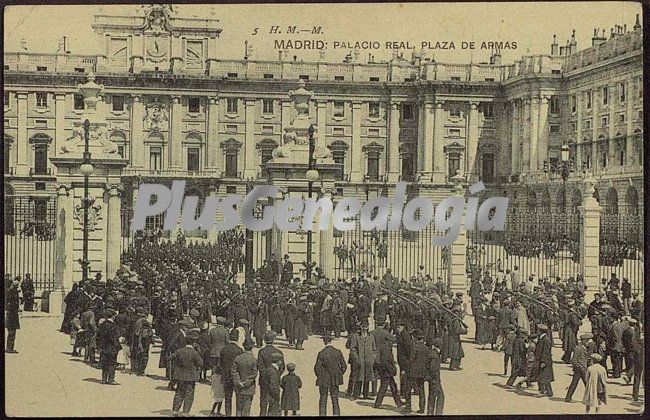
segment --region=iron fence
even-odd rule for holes
[[[31,197],[5,196],[4,217],[4,270],[5,278],[30,274],[37,291],[51,290],[55,284],[55,271],[56,257],[55,250],[57,197]]]
[[[599,272],[601,278],[610,278],[613,273],[620,279],[625,278],[629,279],[634,291],[642,292],[644,284],[643,269],[644,258],[643,251],[644,229],[642,216],[633,214],[602,214],[600,222]]]

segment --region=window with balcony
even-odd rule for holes
[[[334,76],[334,80],[337,81],[344,81],[345,79],[345,77],[343,76]]]
[[[607,127],[609,122],[608,116],[603,116],[601,119],[601,126],[603,127]]]
[[[274,77],[274,75],[269,73],[265,73],[263,76],[264,79],[273,79]]]
[[[36,106],[40,108],[46,108],[48,105],[48,94],[44,92],[40,92],[36,93]]]
[[[603,106],[607,106],[608,105],[609,93],[608,86],[604,86],[603,85],[601,95],[602,93],[602,104]]]
[[[382,152],[383,148],[378,142],[373,142],[363,147],[363,151],[366,153],[367,167],[366,175],[370,181],[378,181],[379,179],[380,156]]]
[[[84,99],[83,95],[79,94],[75,94],[74,97],[74,109],[77,110],[84,110],[85,106]]]
[[[238,153],[235,151],[228,151],[225,156],[225,176],[227,177],[236,178],[238,171]]]
[[[264,99],[262,100],[263,110],[263,114],[273,114],[274,110],[274,101],[271,99]]]
[[[372,82],[378,82],[380,81],[379,78],[380,77],[369,77],[369,81]]]
[[[45,72],[49,69],[45,66],[37,66],[37,71],[41,72]]]
[[[341,101],[335,101],[333,104],[333,113],[334,117],[338,118],[342,118],[345,117],[345,103]]]
[[[260,151],[260,160],[261,166],[273,158],[272,154],[274,150],[278,147],[278,143],[271,139],[265,139],[257,144],[257,147]]]
[[[414,119],[413,110],[413,106],[410,104],[402,104],[401,110],[402,112],[402,119],[405,120],[412,120]]]
[[[368,114],[369,118],[379,118],[380,116],[380,104],[377,102],[372,102],[368,103]]]
[[[125,107],[125,100],[124,96],[116,95],[112,97],[112,108],[113,112],[123,112]]]
[[[226,103],[227,108],[226,111],[228,113],[237,113],[238,111],[238,102],[237,98],[227,98]]]
[[[150,157],[149,166],[150,170],[158,171],[162,169],[162,148],[158,146],[155,146],[150,148]]]
[[[200,111],[200,98],[196,97],[189,97],[188,100],[188,112],[193,113],[199,113]]]
[[[200,149],[193,147],[187,149],[187,171],[200,171]]]
[[[336,164],[340,165],[337,172],[336,171],[335,178],[338,180],[344,180],[345,168],[345,158],[348,147],[347,143],[341,140],[337,140],[327,147],[332,151],[332,158]]]
[[[576,113],[577,109],[577,96],[575,95],[571,95],[570,100],[571,111],[572,113]]]
[[[591,109],[592,107],[592,98],[593,94],[591,90],[589,90],[585,92],[585,103],[586,109]]]

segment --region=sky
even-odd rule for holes
[[[284,4],[264,5],[260,4],[174,5],[175,16],[218,19],[223,31],[218,41],[218,59],[242,59],[244,54],[244,41],[248,41],[253,47],[252,59],[277,60],[276,40],[321,40],[327,43],[326,61],[339,62],[351,51],[342,44],[363,41],[379,42],[380,49],[361,49],[360,55],[361,62],[367,60],[369,54],[374,54],[375,61],[390,60],[392,50],[386,48],[386,41],[408,42],[418,50],[424,40],[434,45],[436,41],[454,43],[455,49],[427,51],[428,56],[434,55],[436,61],[453,63],[486,62],[491,50],[480,48],[482,42],[496,41],[516,43],[518,48],[502,50],[503,63],[507,63],[529,54],[548,54],[553,34],[557,34],[559,44],[564,45],[575,28],[579,51],[590,46],[594,28],[604,28],[608,38],[612,25],[625,23],[630,31],[634,23],[636,14],[641,12],[641,4],[630,2],[552,2],[546,3],[472,3],[450,4],[446,3],[320,4]],[[125,15],[142,12],[140,6],[90,5],[32,5],[28,6],[8,6],[5,10],[4,35],[5,51],[19,51],[22,39],[26,39],[29,52],[55,53],[60,38],[67,36],[69,50],[74,54],[96,54],[100,52],[99,40],[91,28],[95,14]],[[320,26],[324,32],[320,35],[305,35],[269,34],[270,28],[276,25],[283,31],[289,25],[305,28]],[[319,58],[318,50],[292,50],[288,56],[296,55],[298,60],[310,61]],[[463,41],[476,43],[474,50],[461,48]],[[410,56],[410,51],[404,51],[405,58]],[[257,27],[257,35],[252,34]]]

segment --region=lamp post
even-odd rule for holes
[[[253,262],[253,233],[250,229],[246,228],[245,233],[245,283],[250,283],[253,278],[254,269]],[[254,186],[254,182],[252,178],[248,178],[246,181],[246,196],[252,191]]]
[[[569,148],[568,144],[563,144],[561,150],[561,162],[562,164],[560,170],[560,174],[562,178],[563,182],[564,201],[565,213],[566,214],[568,213],[567,206],[567,200],[566,181],[570,173]]]
[[[89,136],[90,122],[87,118],[83,123],[84,133],[84,149],[82,165],[81,165],[80,170],[84,177],[84,189],[83,206],[84,210],[83,217],[83,238],[82,259],[80,263],[82,267],[82,276],[84,281],[88,280],[89,263],[88,254],[89,237],[88,214],[90,202],[94,200],[89,197],[89,177],[92,173],[94,169],[91,163],[91,155],[89,151]]]
[[[308,130],[309,149],[308,150],[308,168],[306,175],[308,182],[308,199],[312,198],[313,190],[313,183],[319,179],[319,172],[315,169],[314,154],[315,144],[314,137],[315,127],[312,123]],[[306,270],[307,268],[306,278],[307,282],[311,282],[312,266],[312,227],[311,225],[307,231],[307,247]]]

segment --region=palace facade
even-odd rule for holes
[[[152,6],[140,16],[96,16],[93,27],[104,48],[95,55],[84,56],[67,53],[63,44],[56,53],[24,51],[4,52],[4,155],[5,195],[30,196],[42,201],[56,194],[57,173],[49,158],[57,155],[84,111],[84,101],[77,88],[92,73],[104,89],[97,109],[107,120],[111,139],[129,164],[122,174],[124,189],[123,205],[131,206],[133,189],[142,181],[170,183],[175,179],[187,179],[189,194],[204,197],[211,192],[244,193],[247,179],[265,180],[262,166],[283,141],[283,130],[295,116],[288,94],[302,78],[313,93],[309,115],[340,168],[336,185],[338,195],[366,197],[391,189],[400,180],[413,182],[422,196],[441,197],[449,195],[453,176],[460,172],[468,181],[482,180],[494,194],[510,194],[514,204],[544,211],[574,211],[580,202],[582,172],[589,171],[597,178],[596,196],[607,212],[643,212],[643,88],[642,29],[638,18],[633,27],[616,26],[607,37],[603,29],[596,29],[590,46],[579,51],[574,32],[565,45],[559,45],[554,35],[549,53],[523,57],[512,63],[502,63],[499,51],[493,53],[488,63],[448,64],[437,62],[416,51],[409,58],[395,52],[389,62],[363,62],[357,52],[341,63],[315,62],[296,61],[281,51],[278,61],[221,60],[216,53],[221,31],[217,20],[177,18],[162,6]],[[564,181],[560,175],[562,145],[568,145],[572,171]]]

